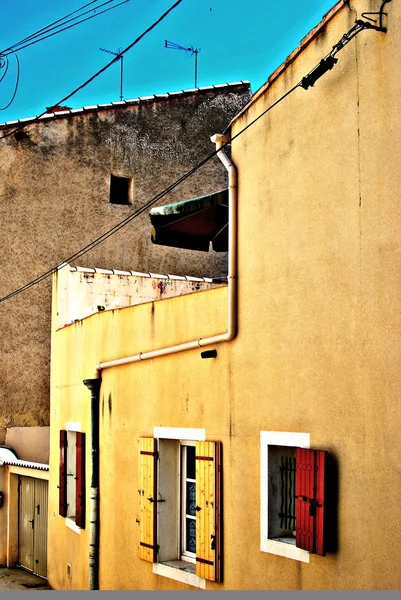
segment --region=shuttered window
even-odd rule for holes
[[[78,527],[85,528],[86,508],[86,493],[85,454],[86,434],[78,431],[60,430],[60,437],[59,480],[59,514],[70,519],[75,522]]]
[[[68,516],[67,515],[67,430],[60,430],[60,442],[59,446],[60,450],[59,455],[59,514],[64,517]]]
[[[325,532],[326,490],[327,475],[330,462],[327,451],[310,449],[310,433],[261,431],[260,436],[261,445],[260,464],[260,549],[265,552],[309,563],[312,552],[324,556],[330,539]],[[337,519],[332,505],[330,512],[330,521]]]
[[[218,582],[222,580],[221,557],[221,442],[196,442],[196,495],[197,505],[196,528],[196,574],[203,578]]]
[[[156,462],[157,458],[156,445],[156,439],[152,438],[140,438],[139,440],[138,491],[138,519],[140,526],[140,534],[138,550],[138,556],[142,559],[151,562],[155,562],[157,554],[156,521],[156,515],[157,505],[156,501],[157,496],[156,479]]]
[[[196,442],[195,451],[195,472],[193,472],[191,445],[184,441],[169,441],[169,459],[159,465],[160,471],[165,470],[160,476],[165,481],[176,482],[176,494],[167,483],[161,491],[157,488],[157,440],[153,438],[141,438],[139,442],[138,495],[138,516],[139,534],[138,557],[151,562],[156,562],[161,554],[167,556],[163,563],[173,567],[182,559],[195,560],[196,566],[188,562],[188,570],[194,569],[198,577],[215,581],[222,581],[222,570],[221,549],[222,541],[221,518],[221,442]],[[157,538],[157,508],[160,501],[159,529],[169,533],[161,537],[159,549]],[[172,531],[181,528],[181,533],[174,542]],[[180,494],[183,501],[175,505],[173,498]],[[179,472],[176,467],[183,455],[185,459],[181,464],[182,468]],[[171,491],[167,500],[163,497],[163,489]],[[179,570],[186,570],[181,560]],[[176,459],[171,459],[174,455],[171,448],[175,448]],[[195,540],[193,533],[193,524],[195,524]],[[174,521],[176,526],[168,528]],[[163,543],[170,548],[166,550]],[[194,493],[196,506],[194,506]],[[170,549],[175,546],[175,551]]]
[[[298,547],[323,556],[325,555],[324,532],[324,501],[326,451],[312,450],[297,447],[296,452],[296,546]]]
[[[77,432],[76,437],[76,523],[80,528],[85,528],[85,509],[86,505],[85,482],[85,433]]]

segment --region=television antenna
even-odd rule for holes
[[[110,54],[115,55],[120,61],[120,101],[124,100],[123,99],[123,55],[121,54],[122,48],[118,48],[116,52],[107,49],[101,48],[98,49],[100,50]]]
[[[195,49],[192,47],[187,47],[187,48],[177,44],[176,43],[165,40],[165,47],[167,48],[181,50],[191,53],[192,56],[195,56],[195,89],[197,86],[197,74],[198,64],[197,66],[198,60],[198,54],[201,49]]]

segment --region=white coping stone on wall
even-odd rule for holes
[[[95,273],[97,269],[93,268],[78,267],[80,266],[76,267],[71,267],[70,269],[71,271],[82,272],[88,272]]]
[[[180,280],[185,281],[188,279],[184,276],[180,276],[176,275],[167,274],[167,278],[169,279],[176,280]]]
[[[151,277],[151,274],[149,273],[145,273],[134,271],[130,271],[131,275],[136,276]]]

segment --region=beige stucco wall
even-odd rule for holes
[[[58,516],[58,476],[59,430],[65,428],[67,421],[79,421],[83,430],[90,438],[90,394],[82,380],[93,377],[95,366],[98,362],[192,339],[196,336],[204,337],[209,334],[224,332],[225,325],[227,289],[223,287],[211,290],[97,314],[60,330],[56,333],[53,344],[52,378],[51,445],[49,510],[49,583],[55,589],[85,589],[88,583],[88,527],[79,534],[66,527],[64,518]],[[135,554],[137,529],[134,494],[137,459],[136,452],[138,435],[153,433],[153,426],[176,422],[178,426],[193,426],[193,408],[203,413],[208,405],[210,391],[205,388],[205,395],[200,399],[199,394],[204,377],[215,382],[216,392],[227,380],[224,370],[225,361],[219,363],[201,359],[199,349],[172,363],[168,358],[146,361],[137,369],[127,366],[105,371],[100,400],[100,518],[102,530],[102,554],[101,588],[114,589],[129,589],[137,584],[132,579],[132,562]],[[204,417],[204,423],[217,424],[222,418],[221,407],[217,403]],[[167,390],[174,391],[174,403],[162,402]],[[72,578],[66,576],[66,562],[72,563]],[[140,563],[135,571],[146,577],[146,571]],[[179,383],[183,375],[182,369],[189,374],[184,385]],[[88,445],[87,456],[87,469],[90,474],[90,454]],[[121,479],[121,470],[131,475]],[[224,420],[226,429],[229,419],[228,411]],[[179,322],[175,318],[177,309],[180,315]],[[197,320],[190,317],[196,312]],[[146,579],[151,586],[152,577]],[[107,548],[116,550],[109,554]],[[229,348],[222,348],[224,355]],[[89,498],[89,477],[87,492]]]
[[[6,430],[5,444],[15,452],[19,459],[29,461],[47,464],[49,463],[49,451],[50,427],[13,427]]]
[[[209,137],[225,127],[250,96],[249,83],[241,83],[134,102],[123,106],[85,110],[29,124],[14,135],[3,139],[0,148],[0,219],[3,234],[0,239],[0,296],[4,297],[66,260],[79,250],[131,215],[213,151]],[[49,425],[49,381],[51,280],[45,280],[2,303],[0,310],[0,327],[2,334],[2,354],[0,364],[0,427]],[[85,255],[85,265],[108,269],[132,270],[176,275],[221,276],[226,272],[226,254],[191,252],[157,246],[151,243],[148,209],[135,220]],[[157,203],[163,205],[216,191],[226,186],[226,175],[215,158]],[[133,206],[109,203],[111,173],[133,179]],[[9,133],[12,126],[1,126],[1,132]]]
[[[365,30],[338,54],[339,63],[308,91],[300,89],[233,141],[233,158],[238,168],[239,214],[238,336],[230,343],[218,345],[216,359],[202,361],[199,350],[103,370],[100,398],[100,518],[101,522],[100,583],[101,589],[185,589],[190,587],[152,573],[151,565],[136,558],[137,438],[152,434],[154,426],[206,428],[206,438],[223,442],[224,578],[221,584],[207,582],[206,589],[400,589],[400,546],[399,497],[401,486],[399,451],[399,367],[400,324],[396,298],[399,287],[399,216],[400,86],[397,68],[400,54],[399,3],[388,4],[388,34]],[[87,531],[78,535],[66,529],[64,520],[58,516],[58,433],[67,420],[81,420],[88,427],[90,393],[81,382],[92,375],[97,362],[225,331],[227,291],[223,288],[88,317],[55,333],[52,373],[52,396],[49,549],[49,583],[57,589],[87,586]],[[309,432],[312,447],[327,450],[338,466],[338,547],[324,557],[311,555],[309,564],[260,552],[260,431]],[[353,24],[357,13],[378,9],[375,2],[358,2],[337,12],[278,77],[259,93],[246,112],[232,126],[235,135],[318,63]],[[66,561],[75,560],[77,576],[72,583],[66,579]]]

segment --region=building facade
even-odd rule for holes
[[[398,195],[401,85],[396,68],[401,40],[399,4],[360,1],[337,3],[231,122],[231,163],[226,147],[219,154],[229,173],[229,260],[227,286],[98,313],[61,328],[54,323],[60,289],[54,285],[49,503],[49,584],[56,589],[236,590],[259,589],[399,589],[400,533],[398,511],[400,483],[398,350],[400,341],[400,324],[396,298],[399,287]],[[217,149],[230,140],[227,136],[215,136]]]
[[[146,214],[140,214],[140,209],[188,171],[191,166],[206,157],[210,151],[208,137],[218,128],[224,128],[250,97],[249,83],[240,82],[79,109],[52,110],[38,120],[28,118],[0,126],[0,136],[15,132],[0,141],[0,217],[3,233],[0,243],[0,280],[1,298],[5,297],[66,260],[74,264],[74,254],[124,220],[139,214],[129,224],[88,252],[84,261],[97,267],[190,275],[215,276],[226,275],[226,255],[222,253],[180,252],[175,249],[161,249],[151,243]],[[49,402],[51,282],[47,279],[0,304],[0,320],[2,332],[0,370],[0,427],[49,426]],[[169,201],[181,200],[194,188],[200,195],[226,185],[216,158],[170,192]]]

